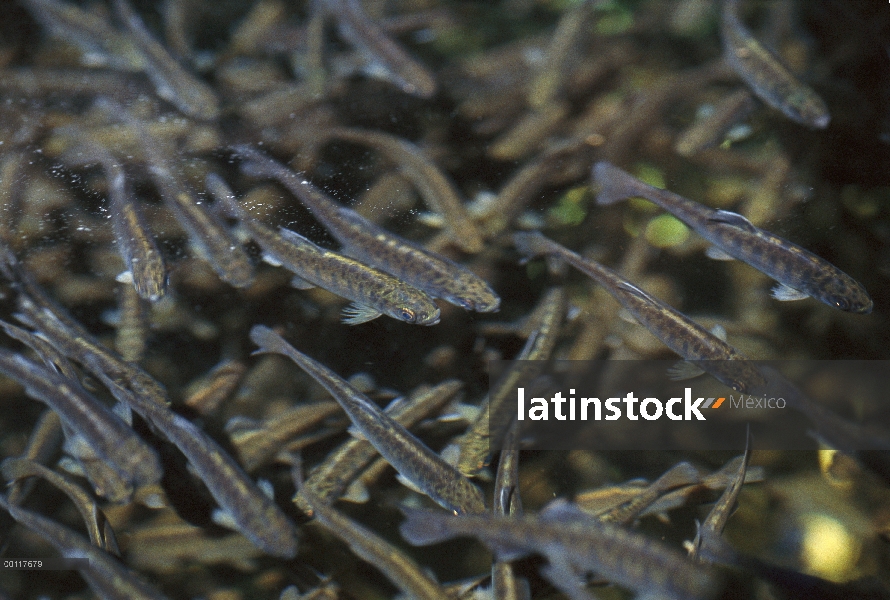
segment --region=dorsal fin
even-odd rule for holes
[[[709,219],[709,220],[733,226],[755,234],[757,229],[750,221],[740,214],[729,211],[721,210],[717,210]]]

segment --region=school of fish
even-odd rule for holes
[[[890,21],[828,2],[723,0],[631,2],[311,0],[206,3],[199,0],[15,0],[0,32],[0,416],[0,559],[77,558],[76,572],[0,569],[0,598],[534,599],[889,598],[890,420],[882,406],[823,401],[837,383],[817,372],[803,385],[761,361],[787,358],[887,360],[887,230],[880,177],[862,174],[884,156],[853,136],[872,98],[844,76],[868,71],[868,58]],[[540,450],[516,417],[516,389],[535,391],[551,383],[546,365],[587,360],[608,377],[629,361],[679,357],[669,379],[710,383],[731,394],[780,395],[805,424],[812,448],[804,453],[763,452],[749,424],[732,423],[745,444],[733,452],[617,452]]]

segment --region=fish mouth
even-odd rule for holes
[[[440,311],[437,311],[434,316],[430,317],[422,323],[427,326],[431,326],[439,323],[441,314]]]
[[[498,312],[500,308],[500,301],[499,299],[495,302],[490,304],[478,306],[475,310],[478,312],[489,313],[494,312]]]
[[[475,301],[464,299],[459,299],[453,303],[466,310],[477,312],[486,313],[495,312],[499,311],[500,305],[500,299],[496,298],[493,302],[483,301]]]
[[[864,303],[855,311],[859,314],[870,314],[873,309],[873,302],[869,301],[868,304]]]

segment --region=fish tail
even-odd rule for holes
[[[531,232],[518,232],[514,234],[513,239],[514,245],[519,253],[524,256],[524,262],[536,257],[548,254],[552,252],[550,240],[537,231]]]
[[[288,355],[289,346],[283,338],[269,327],[262,325],[257,325],[250,330],[250,340],[260,348],[254,353],[274,353]]]
[[[231,149],[242,161],[240,166],[242,173],[250,177],[259,178],[275,178],[276,173],[275,164],[271,159],[254,148],[246,144],[239,144],[231,147]]]
[[[461,535],[448,527],[447,521],[453,517],[435,511],[402,509],[406,519],[399,527],[402,537],[411,544],[417,546],[432,545]]]
[[[233,192],[226,182],[218,174],[210,172],[205,178],[205,186],[207,190],[220,206],[225,214],[233,218],[243,219],[243,213],[237,201]]]
[[[638,182],[631,175],[608,162],[602,161],[595,164],[592,170],[592,181],[600,187],[597,196],[597,205],[609,205],[638,194]]]

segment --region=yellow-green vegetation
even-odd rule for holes
[[[645,229],[645,236],[648,242],[654,246],[660,248],[668,248],[673,246],[677,246],[685,242],[689,236],[689,228],[680,221],[671,215],[666,214],[662,214],[650,220]]]

